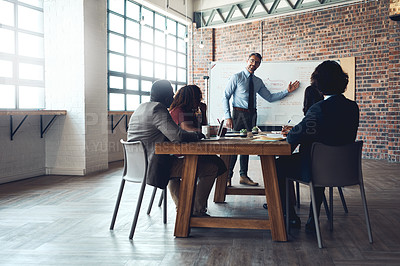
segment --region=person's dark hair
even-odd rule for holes
[[[313,86],[325,95],[334,95],[343,93],[346,89],[348,82],[348,75],[344,72],[339,64],[335,61],[327,60],[318,65],[314,71],[311,76],[311,85]]]
[[[248,60],[251,56],[255,56],[259,58],[261,62],[262,60],[262,56],[258,53],[252,53],[248,56]]]
[[[153,102],[160,102],[164,104],[168,107],[171,102],[169,102],[173,95],[173,91],[171,83],[167,80],[158,80],[153,83],[152,86],[150,94],[150,101]]]
[[[201,90],[198,86],[194,85],[186,85],[178,90],[174,97],[174,99],[170,107],[170,111],[171,110],[178,107],[184,110],[185,111],[189,112],[196,108],[199,104],[202,98],[202,94]]]
[[[324,99],[324,98],[320,91],[319,91],[315,88],[312,86],[308,86],[305,91],[304,95],[303,108],[303,112],[305,116],[307,112],[310,107],[314,104]]]

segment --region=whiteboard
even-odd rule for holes
[[[270,103],[262,98],[257,94],[257,126],[278,126],[287,124],[290,119],[290,124],[294,125],[300,122],[303,117],[303,101],[305,88],[310,85],[310,78],[312,73],[315,69],[322,61],[301,61],[297,62],[262,62],[259,68],[255,71],[255,75],[263,80],[264,83],[271,93],[279,92],[286,89],[290,81],[300,80],[300,87],[282,100]],[[218,119],[225,119],[222,102],[224,91],[230,77],[234,74],[244,70],[246,66],[246,62],[225,62],[217,61],[209,63],[209,72],[208,113],[209,124],[216,124]],[[230,101],[231,111],[232,113],[232,97]]]

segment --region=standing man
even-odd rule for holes
[[[226,126],[237,131],[246,128],[249,132],[256,124],[257,119],[256,100],[256,93],[269,102],[273,102],[283,98],[298,88],[300,83],[296,80],[294,83],[290,82],[286,90],[276,93],[271,93],[265,86],[262,80],[254,75],[255,70],[259,67],[263,57],[258,53],[253,53],[248,57],[246,69],[233,75],[230,79],[225,90],[223,100],[224,115],[226,120]],[[248,165],[249,155],[240,155],[240,184],[244,184],[252,186],[258,186],[258,183],[252,181],[247,175],[248,169]],[[233,170],[238,156],[231,156],[227,186],[231,186],[231,179],[233,175]],[[233,107],[232,118],[231,115],[229,101],[233,94]]]

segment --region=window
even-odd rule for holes
[[[44,35],[43,0],[0,0],[0,87],[0,109],[41,109],[45,107],[44,97]]]
[[[108,0],[108,103],[110,111],[134,111],[141,103],[149,101],[151,85],[155,80],[168,78],[175,90],[181,87],[187,83],[187,45],[185,39],[187,29],[185,25],[166,16],[158,13],[142,5],[129,0]]]

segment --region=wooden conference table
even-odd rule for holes
[[[169,142],[157,143],[155,149],[156,154],[180,154],[185,155],[177,214],[174,235],[177,237],[188,237],[190,228],[191,227],[228,228],[247,229],[258,229],[271,230],[272,239],[276,241],[287,241],[285,228],[276,173],[275,162],[275,155],[291,155],[290,145],[285,141],[253,141],[252,139],[230,138],[229,139],[211,140],[204,140],[199,142],[183,143],[173,143]],[[226,217],[191,217],[193,198],[195,186],[195,177],[198,159],[198,155],[220,155],[225,162],[229,162],[230,155],[238,155],[236,154],[256,155],[260,155],[263,176],[264,188],[258,189],[254,189],[244,188],[242,192],[238,187],[229,193],[230,188],[226,188],[226,178],[228,173],[222,175],[217,178],[214,202],[223,202],[225,199],[225,194],[258,195],[266,195],[266,199],[268,203],[268,213],[269,219],[258,219]]]

